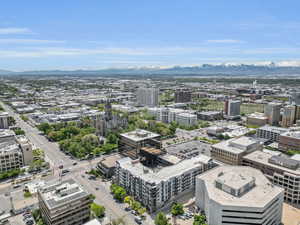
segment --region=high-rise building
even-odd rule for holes
[[[175,91],[175,103],[182,103],[191,102],[192,100],[192,92],[190,90],[186,89],[179,89]]]
[[[295,117],[296,115],[296,106],[291,105],[289,106],[284,107],[284,108],[282,116],[281,126],[284,127],[289,127],[293,125],[296,121]]]
[[[242,166],[220,166],[203,173],[196,177],[196,205],[205,212],[207,223],[209,225],[239,224],[268,225],[277,225],[281,224],[284,190],[271,184],[265,176],[258,170],[250,167]]]
[[[7,112],[3,112],[1,113],[0,114],[0,129],[8,129],[9,127],[9,122],[8,120],[9,116]]]
[[[240,116],[240,109],[241,101],[237,100],[226,100],[224,106],[224,116],[230,119],[231,118],[235,118]]]
[[[300,105],[300,92],[298,91],[293,92],[291,93],[289,101],[290,101],[290,104],[296,105]]]
[[[270,103],[266,105],[265,104],[264,113],[266,117],[267,115],[268,119],[268,123],[271,125],[278,125],[280,120],[280,114],[281,104],[277,103]]]
[[[159,103],[159,90],[156,88],[139,88],[136,93],[136,96],[138,105],[143,106],[148,106],[153,107],[158,105]]]
[[[47,225],[81,225],[86,223],[90,218],[90,205],[92,201],[88,193],[83,190],[73,179],[69,179],[64,181],[49,185],[42,188],[38,190],[38,202],[41,215],[43,219]]]

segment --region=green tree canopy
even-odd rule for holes
[[[154,220],[155,225],[171,225],[171,223],[169,223],[169,220],[164,213],[160,212],[156,215],[155,222]]]

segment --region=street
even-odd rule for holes
[[[53,179],[58,179],[60,171],[58,167],[62,165],[66,168],[72,171],[65,176],[60,179],[65,179],[72,178],[78,182],[86,191],[96,196],[95,203],[102,205],[106,208],[106,215],[109,220],[114,219],[120,218],[122,217],[126,224],[136,224],[134,220],[134,216],[124,210],[124,204],[117,203],[112,197],[109,190],[110,182],[103,182],[99,180],[89,180],[87,175],[86,177],[85,172],[89,170],[100,160],[100,158],[91,160],[77,161],[77,165],[73,165],[74,161],[68,156],[61,152],[57,143],[50,142],[42,135],[40,135],[39,129],[32,127],[27,123],[22,120],[19,115],[14,112],[8,105],[2,104],[3,108],[12,116],[16,119],[16,125],[25,131],[26,137],[31,141],[33,145],[40,149],[44,150],[46,159],[52,167],[54,172],[53,174],[45,178],[40,178],[48,180]],[[0,187],[2,193],[9,192],[13,188],[5,184],[1,184]],[[143,224],[153,224],[151,220],[147,221]],[[98,190],[95,190],[97,186]]]

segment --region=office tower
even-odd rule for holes
[[[241,101],[237,100],[226,100],[224,105],[224,109],[225,117],[229,118],[233,118],[241,116],[240,115],[240,109]]]
[[[190,90],[186,89],[179,89],[175,91],[175,103],[182,103],[191,102],[192,100],[192,92]]]
[[[271,184],[265,176],[258,170],[250,167],[242,166],[219,166],[204,173],[196,177],[196,205],[205,212],[208,225],[241,224],[277,225],[281,224],[284,190]]]
[[[53,184],[51,184],[38,190],[38,202],[41,213],[43,219],[47,225],[81,225],[89,221],[90,217],[90,205],[92,201],[88,193],[83,190],[73,179],[69,179]]]
[[[278,124],[280,120],[280,114],[281,104],[277,103],[270,103],[266,105],[265,104],[264,113],[266,117],[267,115],[268,119],[268,123],[271,125],[278,125]]]
[[[148,106],[153,107],[158,105],[159,101],[158,102],[159,94],[159,90],[155,88],[139,88],[136,93],[137,101],[138,105],[143,106]]]
[[[8,119],[9,116],[7,112],[3,112],[1,113],[0,114],[0,129],[7,129],[9,128],[9,124]]]
[[[296,121],[295,118],[296,110],[296,106],[291,105],[289,106],[284,107],[282,117],[281,126],[284,127],[289,127],[293,125]]]

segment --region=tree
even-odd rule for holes
[[[52,128],[50,124],[48,123],[41,123],[41,124],[37,126],[39,130],[46,134],[50,133],[49,132]]]
[[[173,216],[182,215],[184,213],[183,206],[182,204],[178,203],[174,203],[172,206],[171,212]]]
[[[91,206],[91,210],[93,214],[97,217],[103,217],[105,214],[105,207],[97,204],[96,203],[92,203]]]
[[[146,211],[146,208],[144,207],[142,207],[137,210],[138,214],[142,216]]]
[[[201,215],[203,214],[199,215],[196,215],[194,216],[194,220],[193,225],[206,225],[206,219],[205,215]]]
[[[127,203],[130,207],[131,205],[131,204],[133,200],[134,199],[130,196],[126,196],[124,199],[124,203]]]
[[[115,184],[112,184],[110,187],[110,189],[115,199],[117,199],[119,201],[124,201],[124,199],[126,196],[126,190],[122,187]]]
[[[169,220],[164,213],[161,212],[157,214],[154,222],[155,224],[156,225],[171,225],[169,222]]]
[[[118,140],[118,139],[117,135],[113,133],[109,133],[107,136],[107,143],[112,144],[117,144]]]

